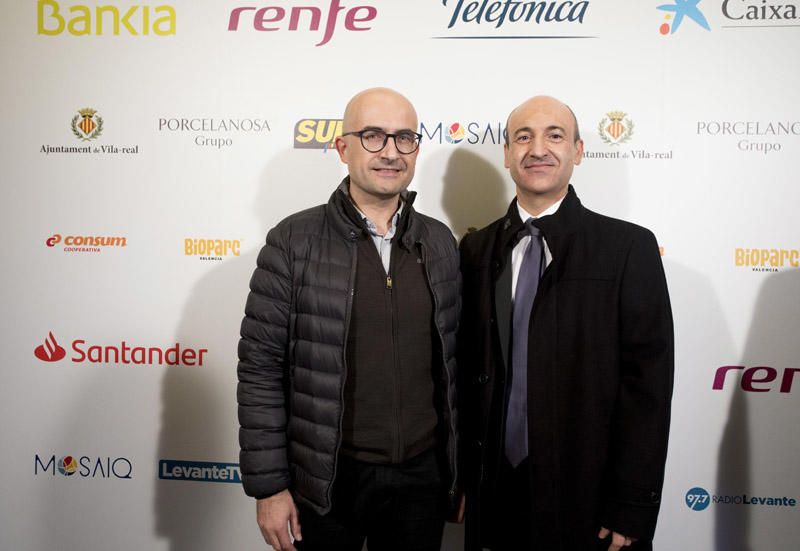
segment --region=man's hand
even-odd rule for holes
[[[466,501],[465,494],[461,492],[458,509],[447,521],[460,524],[463,523],[465,514],[465,507]]]
[[[607,551],[620,551],[622,547],[628,547],[637,539],[624,536],[616,532],[613,532],[611,543]],[[597,537],[600,539],[604,539],[612,532],[608,529],[602,526]]]
[[[298,515],[298,511],[288,490],[284,490],[268,498],[257,500],[257,521],[262,534],[267,544],[273,547],[275,551],[296,551],[292,543],[292,537],[297,540],[302,540]]]

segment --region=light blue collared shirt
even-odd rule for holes
[[[379,254],[386,273],[389,274],[391,251],[391,243],[393,238],[396,233],[399,220],[403,206],[403,201],[400,199],[400,204],[398,209],[392,217],[388,231],[384,235],[380,235],[375,224],[353,203],[357,211],[362,218],[367,228]]]

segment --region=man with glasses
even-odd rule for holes
[[[456,471],[455,334],[460,310],[458,254],[453,236],[445,225],[413,210],[415,193],[406,190],[413,177],[420,139],[416,111],[407,99],[393,90],[378,88],[357,93],[344,110],[343,135],[336,139],[336,149],[349,172],[326,204],[289,216],[269,232],[251,281],[239,346],[238,387],[242,476],[246,493],[257,498],[257,521],[267,543],[277,550],[361,550],[365,539],[371,551],[432,551],[440,549],[445,515],[454,508],[457,494]]]

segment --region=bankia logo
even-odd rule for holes
[[[795,374],[800,373],[800,368],[786,368],[781,371],[773,367],[759,366],[748,367],[740,365],[726,365],[718,368],[715,373],[711,390],[721,391],[725,386],[727,376],[731,373],[740,373],[739,386],[742,391],[752,393],[765,393],[775,391],[786,394],[791,393]]]
[[[158,476],[160,480],[229,483],[241,483],[241,476],[239,464],[234,463],[205,462],[167,459],[159,459]]]
[[[42,145],[39,151],[46,155],[59,153],[64,154],[75,154],[94,155],[98,154],[113,155],[134,155],[139,153],[139,146],[135,144],[120,145],[116,144],[100,144],[92,141],[101,137],[103,133],[105,122],[97,110],[91,107],[86,107],[77,110],[77,114],[73,115],[69,127],[74,138],[79,141],[81,145]]]
[[[229,148],[234,145],[238,136],[258,136],[270,133],[271,129],[269,122],[264,116],[256,115],[241,117],[162,117],[158,119],[157,128],[159,133],[175,134],[180,135],[184,134],[191,136],[194,145],[207,148],[218,149]]]
[[[438,144],[447,143],[455,145],[464,143],[471,145],[500,145],[505,142],[505,122],[485,122],[471,121],[466,123],[462,122],[455,122],[447,123],[430,121],[420,123],[419,133],[423,135],[423,140]]]
[[[104,35],[120,35],[147,36],[151,35],[164,36],[176,34],[176,9],[169,5],[148,6],[139,4],[123,6],[113,4],[97,5],[69,4],[52,0],[37,0],[37,31],[39,35],[54,36],[66,33],[73,36]]]
[[[47,337],[43,343],[35,348],[34,353],[35,357],[46,362],[54,362],[63,359],[66,355],[65,349],[58,344],[52,332],[49,332]]]
[[[687,491],[685,498],[686,507],[694,511],[702,511],[706,509],[711,505],[732,506],[747,506],[781,508],[793,508],[797,506],[797,499],[792,497],[784,496],[757,496],[746,494],[711,495],[708,491],[701,487],[694,487]]]
[[[236,7],[230,12],[227,31],[239,31],[241,27],[245,29],[263,32],[292,31],[301,31],[314,32],[322,35],[320,40],[315,46],[319,47],[328,44],[336,31],[338,23],[341,22],[345,31],[356,32],[370,31],[373,27],[369,24],[377,18],[378,12],[376,6],[366,5],[347,7],[343,6],[341,0],[330,0],[328,8],[305,5],[284,5],[291,2],[282,2],[283,5],[269,5],[261,7],[251,6]],[[343,22],[339,17],[340,12],[343,12]]]
[[[84,339],[76,339],[71,342],[72,355],[70,361],[77,364],[148,366],[190,366],[203,367],[208,348],[193,348],[177,342],[172,346],[165,348],[154,346],[147,347],[130,345],[123,339],[119,345],[90,344]],[[66,350],[58,344],[51,330],[43,344],[38,346],[34,350],[34,356],[41,361],[50,363],[60,361],[66,357]]]
[[[130,459],[124,457],[76,455],[60,455],[54,454],[46,455],[34,454],[34,476],[47,475],[54,477],[58,474],[66,478],[81,479],[118,479],[129,480],[133,478],[133,465]]]
[[[596,38],[582,34],[582,27],[590,7],[590,1],[557,0],[551,1],[479,0],[442,0],[441,4],[448,12],[449,21],[446,28],[453,34],[431,37],[437,39],[573,39]],[[581,34],[565,31],[565,29],[578,29]]]
[[[636,128],[633,117],[626,111],[617,109],[606,112],[599,120],[597,127],[597,135],[606,147],[595,150],[585,149],[584,154],[584,159],[597,159],[601,160],[614,159],[641,161],[671,161],[673,157],[673,149],[653,149],[643,146],[637,142]],[[623,145],[630,146],[622,148]]]
[[[322,149],[324,152],[335,147],[335,140],[343,133],[343,119],[311,118],[300,119],[295,125],[294,132],[294,148],[303,149]]]

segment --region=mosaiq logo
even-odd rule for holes
[[[786,496],[755,496],[744,493],[733,495],[711,495],[708,491],[701,487],[694,487],[687,491],[685,498],[685,503],[688,508],[694,511],[702,511],[708,508],[712,504],[724,506],[747,506],[762,507],[785,508],[789,507],[793,508],[797,506],[797,499]]]
[[[115,4],[97,5],[69,4],[52,0],[37,0],[37,30],[39,35],[54,36],[66,33],[73,36],[103,35],[162,36],[175,35],[177,15],[174,7],[167,5],[154,6],[135,4],[120,6]]]
[[[343,6],[341,0],[331,0],[327,8],[322,7],[297,5],[286,6],[284,1],[283,5],[251,6],[236,7],[230,12],[227,31],[238,31],[242,29],[264,32],[291,31],[300,31],[315,32],[322,35],[316,46],[322,46],[330,42],[339,24],[348,32],[362,32],[372,30],[370,23],[377,18],[378,12],[376,7],[368,5],[349,7]]]
[[[740,365],[726,365],[718,368],[715,373],[712,386],[713,390],[720,391],[724,389],[728,375],[733,374],[730,378],[735,378],[737,373],[741,375],[738,386],[742,391],[752,393],[764,393],[776,391],[780,393],[791,393],[795,374],[800,372],[800,368],[786,368],[782,370],[766,366],[758,366],[748,367]],[[736,382],[728,386],[736,386]]]
[[[160,459],[158,469],[159,479],[177,481],[214,482],[229,483],[241,483],[241,476],[239,464],[235,463],[204,462],[166,459]]]
[[[436,122],[420,123],[419,133],[422,134],[424,140],[439,144],[446,143],[456,145],[463,143],[473,145],[500,145],[505,143],[505,122],[482,122],[472,121],[470,122],[452,122],[448,123]]]
[[[563,28],[574,28],[581,29],[590,6],[590,1],[574,1],[568,0],[552,1],[480,0],[442,0],[441,4],[448,12],[449,21],[446,29],[460,33],[433,37],[439,39],[572,39],[596,38],[592,36],[563,33]],[[550,30],[556,24],[558,31]]]
[[[102,137],[105,126],[104,119],[97,110],[90,107],[77,109],[76,114],[72,117],[69,127],[74,138],[81,145],[41,145],[39,152],[46,155],[52,154],[117,155],[134,155],[139,153],[139,146],[135,144],[101,144],[94,141]]]
[[[158,131],[162,133],[185,134],[191,136],[195,145],[201,147],[219,149],[228,148],[234,145],[236,136],[256,136],[271,132],[271,128],[267,119],[259,116],[234,118],[212,117],[201,118],[164,117],[158,119]]]
[[[34,476],[43,475],[49,475],[54,477],[58,474],[64,477],[77,479],[81,478],[120,479],[129,480],[133,478],[133,468],[131,460],[125,457],[95,456],[55,455],[57,454],[45,455],[34,454]]]
[[[643,161],[656,161],[660,160],[671,161],[673,157],[673,150],[654,150],[643,146],[636,141],[636,126],[633,118],[628,112],[621,110],[611,110],[598,120],[597,134],[606,148],[596,150],[584,149],[584,159],[617,159]]]
[[[711,139],[718,139],[723,140],[743,152],[767,155],[784,151],[784,147],[791,140],[797,139],[800,134],[800,120],[777,120],[769,121],[747,120],[705,120],[696,122],[696,134]]]
[[[117,365],[178,366],[193,366],[202,367],[209,349],[203,348],[192,348],[177,342],[173,346],[165,348],[154,346],[145,346],[131,345],[123,339],[118,345],[96,344],[89,343],[84,339],[76,339],[71,342],[72,355],[69,360],[73,363],[84,365]],[[43,343],[34,349],[34,356],[41,361],[50,363],[60,361],[66,357],[66,351],[57,341],[51,330]]]

